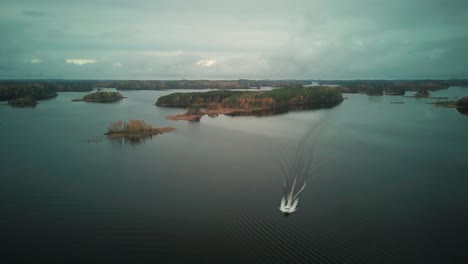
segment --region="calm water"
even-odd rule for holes
[[[339,106],[329,110],[295,112],[269,117],[203,117],[200,123],[164,120],[164,116],[184,112],[180,110],[153,106],[158,97],[172,91],[128,91],[122,93],[129,98],[114,104],[97,104],[69,101],[81,97],[84,93],[61,93],[57,98],[42,102],[35,108],[23,109],[0,105],[0,230],[3,255],[11,262],[28,261],[87,262],[225,263],[464,263],[468,257],[468,162],[468,118],[454,109],[438,108],[425,102],[434,100],[387,96],[375,97],[352,94]],[[302,195],[298,211],[286,218],[278,209],[282,193],[280,164],[282,159],[281,145],[292,148],[320,123],[324,130],[306,139],[313,141],[314,152],[328,158],[315,172]],[[141,119],[157,126],[174,126],[175,132],[155,137],[139,144],[109,140],[102,137],[111,121]],[[436,96],[468,96],[468,88],[454,88],[432,93]],[[396,100],[406,104],[392,104]]]

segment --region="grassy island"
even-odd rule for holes
[[[124,98],[122,94],[118,92],[108,91],[100,91],[85,95],[82,99],[75,99],[71,101],[81,101],[90,102],[103,103],[107,103],[116,102],[123,99]]]
[[[170,127],[154,128],[149,124],[141,120],[129,120],[128,122],[124,122],[120,121],[112,123],[109,127],[108,132],[104,134],[111,138],[119,138],[123,137],[128,138],[141,138],[150,137],[156,135],[167,133],[175,130],[174,128]]]
[[[160,97],[156,103],[157,106],[174,107],[202,107],[206,110],[195,113],[190,110],[185,114],[166,117],[173,120],[199,120],[202,115],[233,114],[240,114],[247,115],[254,114],[259,111],[270,110],[280,108],[302,106],[301,108],[316,109],[334,107],[343,101],[342,93],[332,87],[296,87],[294,88],[285,88],[266,91],[230,91],[222,90],[218,91],[202,92],[175,93]]]
[[[9,105],[17,107],[33,107],[37,105],[37,101],[34,99],[30,97],[19,97],[21,98],[17,98],[9,100],[8,103]]]

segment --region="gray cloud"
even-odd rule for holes
[[[421,0],[399,1],[370,0],[340,1],[299,0],[255,1],[248,0],[227,1],[211,0],[195,1],[169,0],[155,1],[145,0],[135,1],[113,0],[53,1],[4,0],[0,4],[0,29],[3,39],[0,49],[0,78],[106,78],[127,79],[210,78],[214,79],[265,78],[468,78],[468,31],[465,26],[468,15],[468,4],[464,1]],[[66,60],[91,60],[96,63],[74,64]]]

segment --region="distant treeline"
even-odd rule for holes
[[[243,89],[258,88],[266,86],[276,87],[280,87],[302,85],[306,85],[311,83],[310,81],[302,80],[253,80],[241,79],[239,80],[185,80],[149,81],[137,81],[133,80],[125,81],[110,81],[97,83],[95,87],[109,87],[116,88],[119,90],[153,90],[176,89]]]
[[[0,101],[11,100],[17,98],[22,98],[26,97],[35,99],[36,100],[41,100],[57,96],[57,92],[74,91],[81,91],[79,92],[91,91],[95,85],[97,81],[58,81],[40,80],[38,81],[0,81]]]
[[[87,92],[91,91],[95,88],[115,88],[118,90],[153,90],[176,89],[242,89],[257,88],[265,86],[278,87],[286,87],[311,84],[311,81],[301,80],[250,80],[243,79],[239,80],[148,80],[150,81],[142,80],[50,80],[0,81],[0,100],[2,101],[25,97],[30,97],[39,100],[55,96],[57,92],[66,92],[70,91],[77,92]]]
[[[211,108],[219,107],[241,109],[266,109],[290,105],[303,104],[318,108],[332,107],[343,101],[342,94],[336,88],[326,87],[303,87],[300,86],[292,88],[284,88],[265,91],[219,91],[201,92],[175,93],[168,95],[159,97],[156,103],[157,106],[181,107],[200,106]]]
[[[6,101],[19,98],[30,98],[36,100],[41,100],[51,98],[57,96],[56,89],[45,86],[23,85],[25,86],[0,86],[0,101]]]
[[[0,81],[0,100],[10,100],[16,98],[28,97],[39,100],[55,96],[57,92],[64,92],[68,91],[81,92],[87,92],[97,88],[115,88],[118,90],[152,90],[175,89],[245,89],[265,87],[265,86],[289,88],[312,84],[310,80],[255,80],[242,79],[238,80],[8,80]],[[382,94],[384,92],[396,94],[404,93],[406,91],[420,91],[424,90],[429,91],[444,89],[450,86],[468,86],[468,80],[357,80],[319,80],[320,85],[339,85],[340,92],[353,93]]]
[[[468,87],[468,80],[318,80],[318,82],[323,85],[339,85],[340,92],[349,93],[381,94],[385,93],[389,94],[404,94],[405,91],[432,91],[445,89],[451,86],[463,86]]]

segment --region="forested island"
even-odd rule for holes
[[[421,90],[417,92],[414,96],[414,97],[421,98],[427,98],[431,95],[430,94],[427,90]]]
[[[119,101],[125,98],[122,94],[118,92],[108,91],[99,91],[85,95],[82,99],[77,99],[71,100],[75,102],[80,101],[90,102],[101,103],[110,103]]]
[[[266,91],[222,91],[175,93],[159,97],[156,103],[156,106],[190,108],[185,114],[167,117],[168,119],[177,120],[187,120],[194,121],[199,120],[202,115],[233,114],[242,114],[249,115],[261,111],[287,107],[298,108],[316,109],[334,107],[343,101],[343,97],[340,91],[333,87],[296,87],[294,88],[283,88]],[[204,107],[204,110],[199,109]]]
[[[169,127],[155,128],[151,125],[141,120],[129,120],[128,122],[124,122],[120,121],[112,123],[109,127],[108,132],[104,134],[111,138],[119,138],[123,137],[126,138],[139,139],[149,137],[156,135],[167,133],[175,130],[175,128]]]

